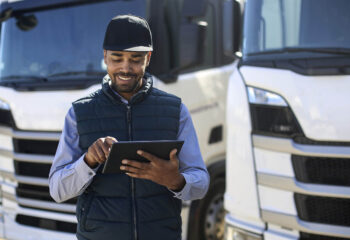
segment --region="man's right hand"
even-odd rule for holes
[[[111,146],[112,146],[114,142],[118,142],[115,138],[107,136],[107,137],[98,139],[89,147],[87,152],[84,158],[84,160],[90,168],[96,168],[98,164],[101,164],[105,162],[109,154]]]

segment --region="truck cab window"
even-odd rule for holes
[[[105,67],[103,64],[103,52],[102,45],[106,26],[110,19],[119,14],[124,14],[129,13],[145,17],[145,0],[136,0],[132,1],[111,1],[80,5],[63,8],[48,9],[35,12],[26,12],[22,16],[34,16],[38,23],[27,29],[23,26],[19,26],[18,19],[13,17],[2,23],[2,36],[0,52],[2,52],[0,61],[6,65],[0,71],[0,76],[2,79],[15,80],[14,78],[47,78],[51,76],[60,76],[60,80],[64,80],[64,75],[70,73],[92,74],[105,75]],[[101,78],[96,78],[99,82]]]
[[[346,0],[311,0],[307,1],[297,0],[293,1],[281,0],[267,0],[263,1],[257,0],[253,0],[247,4],[244,33],[244,44],[245,54],[256,53],[274,50],[282,50],[286,48],[325,48],[329,49],[342,48],[350,48],[350,32],[343,29],[350,29],[350,17],[348,13],[350,2]]]

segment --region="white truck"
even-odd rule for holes
[[[350,106],[349,100],[350,80],[350,1],[344,0],[246,0],[244,6],[236,3],[235,8],[241,7],[244,16],[242,28],[243,32],[241,52],[241,59],[236,61],[235,68],[229,80],[227,103],[227,131],[226,186],[224,205],[227,211],[225,233],[225,240],[285,240],[290,239],[313,240],[341,240],[350,239]]]
[[[207,195],[202,201],[184,202],[183,215],[183,239],[223,239],[224,221],[223,201],[225,168],[225,118],[227,83],[234,68],[233,39],[234,35],[230,29],[233,23],[233,0],[127,0],[107,1],[85,0],[52,0],[10,1],[2,0],[0,7],[0,149],[1,204],[0,238],[15,240],[61,240],[75,239],[76,222],[75,211],[76,198],[58,205],[50,198],[48,188],[48,172],[56,150],[65,115],[73,101],[99,88],[106,68],[103,62],[102,42],[107,24],[114,15],[130,13],[144,17],[150,22],[155,48],[148,71],[155,76],[155,86],[180,96],[191,112],[197,132],[202,153],[211,176],[211,185]]]

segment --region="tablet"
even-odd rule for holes
[[[112,145],[111,150],[103,168],[102,173],[124,173],[124,171],[120,170],[120,166],[122,165],[121,161],[124,159],[132,160],[136,160],[142,162],[150,162],[144,158],[137,154],[137,150],[142,150],[146,152],[150,153],[162,159],[169,160],[169,155],[172,149],[177,149],[177,154],[179,153],[183,145],[184,141],[162,140],[160,141],[125,141],[117,142]]]

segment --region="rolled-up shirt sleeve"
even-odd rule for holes
[[[79,146],[79,136],[77,130],[74,109],[71,107],[66,115],[63,129],[55,156],[49,174],[49,185],[51,197],[57,202],[62,202],[75,197],[81,194],[91,182],[96,173],[97,169],[92,169],[85,163],[84,158],[85,154]]]
[[[178,140],[183,140],[184,143],[180,152],[178,156],[179,160],[179,167],[180,173],[184,176],[186,183],[184,187],[181,191],[177,192],[173,192],[176,197],[184,201],[191,200],[199,199],[204,197],[208,189],[209,183],[210,178],[201,154],[195,129],[189,112],[186,106],[183,103],[181,106],[180,118],[180,122],[178,136]]]

